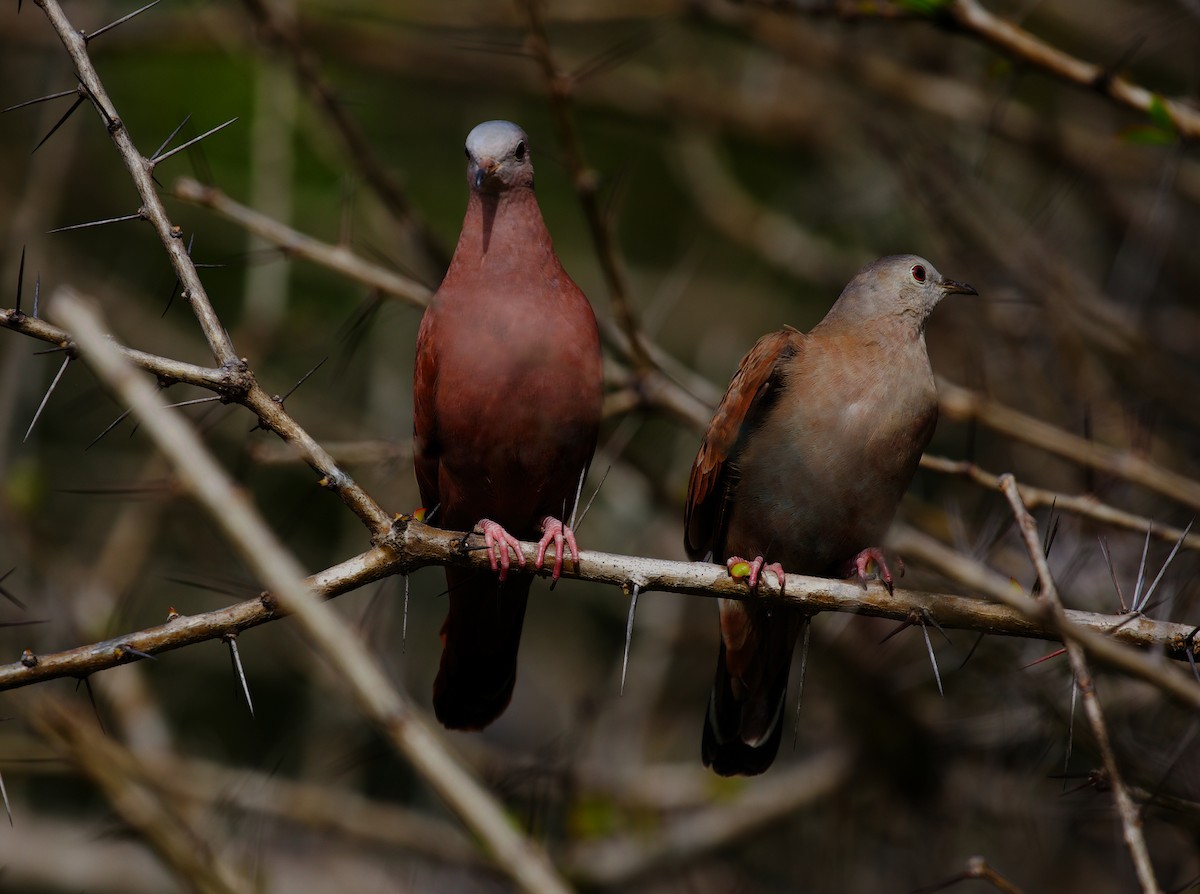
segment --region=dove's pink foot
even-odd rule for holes
[[[541,522],[543,534],[538,544],[538,551],[536,557],[536,564],[538,568],[542,567],[548,547],[553,543],[555,552],[555,560],[552,572],[552,581],[557,581],[561,574],[564,558],[564,547],[569,550],[574,562],[578,565],[579,559],[579,552],[574,533],[572,529],[559,520],[547,515]]]
[[[518,539],[510,534],[498,523],[486,518],[480,520],[476,526],[482,531],[491,569],[499,572],[499,580],[505,580],[511,565],[510,551],[516,558],[518,565],[523,567],[524,559]]]
[[[748,579],[749,589],[756,590],[762,570],[768,570],[775,574],[781,594],[785,586],[785,572],[780,563],[765,564],[764,557],[759,556],[752,560],[748,560],[738,556],[733,556],[727,559],[726,565],[731,574],[735,564],[746,562],[750,568]]]
[[[862,587],[866,589],[867,580],[872,576],[871,563],[875,564],[879,578],[886,586],[891,595],[894,591],[894,579],[883,550],[877,547],[873,547],[862,550],[853,560],[851,564]],[[895,561],[897,565],[899,578],[904,575],[904,565],[900,558],[896,556]]]

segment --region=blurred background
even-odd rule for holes
[[[936,16],[937,3],[555,0],[542,10],[549,49],[570,101],[556,114],[526,6],[475,2],[166,2],[90,43],[92,58],[131,136],[147,156],[181,124],[175,146],[236,116],[238,122],[159,166],[155,174],[222,320],[266,389],[283,395],[320,362],[286,407],[390,513],[419,506],[410,458],[412,360],[421,309],[253,237],[223,214],[177,197],[188,177],[297,230],[436,288],[457,236],[466,200],[462,141],[478,121],[508,117],[529,132],[543,211],[563,262],[610,325],[613,306],[562,139],[563,109],[577,131],[643,336],[671,359],[674,377],[710,406],[756,337],[785,323],[810,329],[862,263],[885,253],[916,252],[981,293],[944,302],[926,336],[947,407],[929,452],[1182,529],[1200,505],[1180,484],[1149,488],[1051,448],[1081,438],[1174,471],[1198,487],[1200,160],[1160,102],[1139,113],[997,50]],[[920,628],[844,615],[817,618],[797,720],[771,772],[757,780],[719,780],[699,765],[700,732],[717,649],[717,608],[706,599],[651,593],[639,601],[623,695],[619,692],[628,600],[612,588],[534,583],[513,705],[488,731],[444,737],[581,887],[641,891],[915,891],[950,883],[979,854],[1022,891],[1133,891],[1137,887],[1066,659],[1045,642],[932,631],[943,696]],[[59,680],[0,696],[0,763],[15,825],[0,829],[0,889],[32,891],[187,891],[93,785],[23,717],[53,696],[78,707],[80,728],[122,743],[156,778],[164,802],[197,822],[207,851],[267,891],[495,891],[509,887],[432,792],[368,725],[286,621],[247,632],[238,642],[255,710],[251,716],[224,643],[205,643],[81,680]],[[0,622],[39,622],[0,631],[1,660],[78,645],[257,596],[260,586],[128,418],[97,439],[123,412],[84,364],[70,364],[30,433],[25,434],[64,358],[37,341],[0,332],[0,577]],[[31,154],[74,102],[73,95],[0,116],[0,305],[13,307],[24,250],[24,310],[65,284],[97,297],[120,341],[205,366],[211,358],[152,229],[138,220],[48,235],[49,229],[137,212],[138,198],[95,110],[86,102]],[[609,471],[579,536],[585,549],[682,559],[682,504],[700,429],[654,404],[614,398],[587,492]],[[1165,890],[1200,890],[1200,774],[1194,720],[1145,683],[1098,671],[1098,686],[1120,763],[1145,809],[1145,838]],[[1055,3],[991,2],[991,10],[1079,58],[1196,108],[1200,7],[1192,0],[1061,0]],[[368,548],[364,527],[241,408],[208,402],[183,409],[305,567],[315,572]],[[1041,508],[1040,526],[1057,530],[1049,559],[1068,607],[1114,613],[1164,565],[1174,540]],[[418,707],[428,710],[444,607],[442,571],[429,567],[405,582],[391,579],[334,602]],[[898,531],[931,537],[1029,587],[1034,577],[1001,494],[963,477],[923,468],[899,512]],[[74,87],[70,61],[38,6],[7,3],[0,15],[0,108]],[[1146,613],[1198,624],[1195,536],[1166,569]],[[907,553],[906,588],[968,593],[948,568]],[[73,25],[92,32],[136,5],[67,3]],[[628,399],[629,367],[610,349],[610,392]],[[1026,414],[1006,427],[971,410],[981,402]],[[173,401],[206,396],[176,385]]]

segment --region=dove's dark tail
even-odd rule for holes
[[[513,573],[503,584],[492,573],[448,568],[446,574],[449,591],[449,610],[441,632],[443,651],[438,674],[433,686],[433,704],[437,719],[448,729],[479,730],[491,723],[507,708],[514,688],[518,653],[531,576]]]
[[[761,617],[754,619],[760,637],[754,637],[757,642],[731,659],[723,639],[720,648],[714,683],[703,730],[702,752],[703,762],[721,776],[759,775],[771,766],[777,754],[785,725],[785,700],[794,644],[803,617],[793,611],[771,619]]]

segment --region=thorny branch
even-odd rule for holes
[[[70,24],[56,0],[38,0],[75,65],[76,73],[105,122],[109,133],[137,188],[142,204],[138,214],[152,223],[184,288],[183,295],[188,300],[226,380],[222,387],[231,399],[245,406],[258,416],[259,424],[275,432],[298,449],[312,468],[321,475],[323,484],[334,490],[375,536],[387,531],[388,515],[341,469],[321,446],[254,379],[245,362],[238,358],[228,334],[218,319],[182,238],[182,230],[171,223],[152,180],[154,163],[139,152],[106,93],[88,55],[86,39]]]
[[[1125,842],[1130,852],[1143,894],[1162,894],[1155,876],[1142,832],[1142,822],[1139,810],[1130,796],[1121,775],[1084,651],[1078,642],[1066,639],[1065,646],[1093,733],[1102,757],[1107,779],[1121,819]],[[1041,589],[1040,598],[1046,602],[1056,618],[1064,617],[1064,610],[1040,540],[1036,522],[1023,505],[1014,476],[1007,474],[1000,478],[1000,487],[1008,500],[1035,569]]]
[[[178,413],[160,405],[156,392],[105,338],[99,317],[74,293],[65,288],[56,295],[55,309],[74,330],[94,371],[132,408],[193,497],[208,511],[246,562],[272,590],[272,597],[296,617],[315,650],[331,665],[350,690],[362,712],[373,721],[396,750],[404,755],[462,820],[484,841],[499,863],[524,890],[538,894],[558,894],[569,890],[540,846],[513,828],[496,799],[454,758],[423,718],[414,712],[403,695],[391,683],[344,620],[309,589],[297,559],[282,546],[245,497]]]
[[[944,628],[968,629],[991,634],[1059,640],[1061,627],[1076,639],[1083,639],[1101,660],[1152,683],[1185,705],[1200,708],[1200,686],[1170,665],[1127,647],[1148,648],[1182,659],[1187,648],[1197,649],[1189,626],[1137,616],[1107,615],[1071,610],[1065,612],[1066,627],[1047,617],[1043,605],[1014,592],[1011,584],[994,572],[977,582],[988,587],[988,597],[1008,600],[1008,605],[976,598],[898,589],[890,596],[882,585],[863,589],[854,583],[789,574],[783,595],[771,588],[755,598],[742,582],[731,578],[722,566],[583,551],[578,568],[567,561],[562,576],[630,589],[636,581],[642,593],[656,591],[739,599],[780,599],[812,613],[830,611],[907,620],[916,615],[928,617]],[[67,651],[40,655],[28,654],[22,661],[0,666],[0,691],[59,677],[85,675],[137,659],[134,652],[154,654],[240,632],[287,615],[286,609],[268,592],[260,597],[210,612],[188,616],[174,615],[161,625]],[[395,521],[388,537],[376,547],[307,578],[307,586],[322,598],[331,598],[393,574],[406,574],[433,564],[487,569],[480,535],[443,531],[405,517]],[[532,566],[537,544],[521,544],[528,565]]]

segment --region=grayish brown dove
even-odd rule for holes
[[[827,577],[855,572],[864,583],[872,559],[890,590],[893,578],[878,548],[937,423],[937,397],[923,332],[928,315],[946,293],[978,294],[971,286],[945,278],[921,256],[887,256],[867,265],[850,281],[826,316],[808,335],[789,327],[762,337],[740,363],[708,429],[692,469],[686,509],[685,546],[690,558],[750,564],[749,586],[755,588],[766,560],[782,586],[783,571]],[[702,753],[705,764],[721,775],[755,775],[769,768],[779,748],[788,673],[797,636],[806,618],[799,612],[763,601],[720,600],[720,652],[703,734]]]
[[[438,524],[450,530],[482,530],[495,576],[448,568],[449,611],[442,629],[443,651],[433,697],[436,716],[447,728],[481,729],[502,713],[510,701],[531,575],[510,571],[513,556],[524,565],[516,540],[539,538],[538,568],[552,543],[556,552],[553,577],[558,578],[566,548],[578,560],[578,546],[567,524],[596,445],[602,400],[602,368],[597,324],[590,304],[559,262],[536,200],[528,138],[518,125],[491,120],[475,127],[466,139],[468,206],[451,266],[423,318],[417,344],[414,394],[415,468],[422,499]]]

